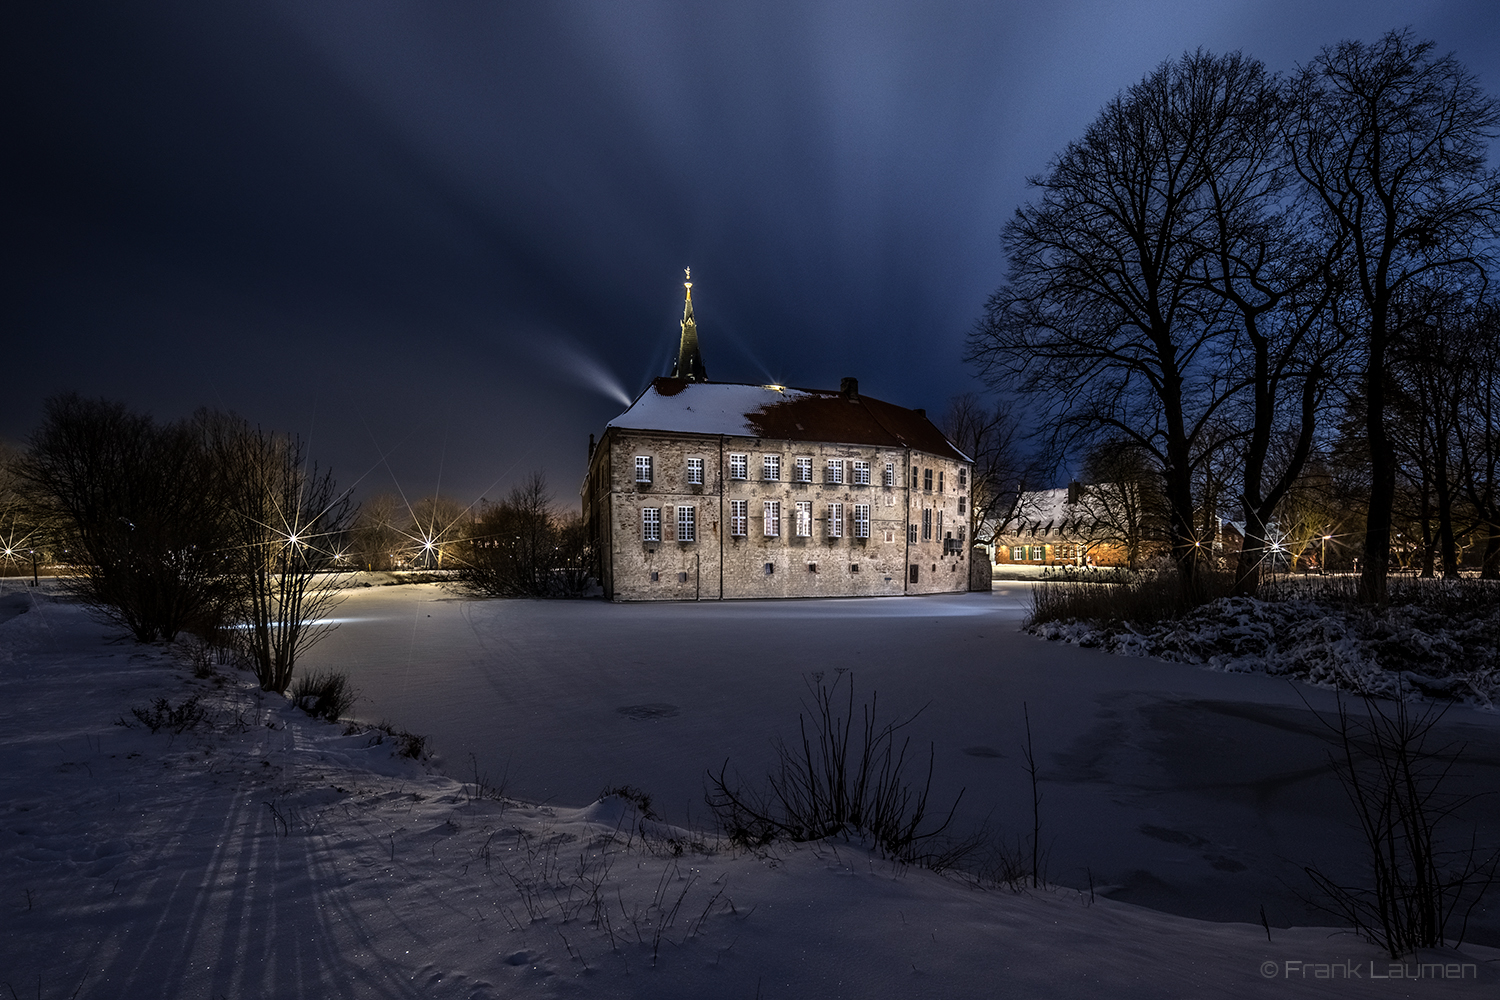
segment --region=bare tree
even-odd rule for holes
[[[72,587],[81,602],[143,642],[170,639],[185,627],[215,628],[230,613],[233,596],[225,575],[224,514],[213,471],[192,428],[184,424],[160,424],[119,404],[68,393],[47,400],[43,425],[33,434],[26,456],[14,466],[24,502],[36,522],[50,526],[78,572]]]
[[[1362,312],[1360,319],[1365,366],[1362,380],[1371,481],[1359,594],[1366,603],[1385,604],[1398,462],[1387,424],[1391,401],[1390,348],[1403,323],[1394,305],[1413,283],[1439,281],[1444,275],[1477,276],[1488,259],[1496,214],[1500,209],[1500,176],[1485,167],[1486,151],[1500,124],[1500,108],[1452,56],[1434,56],[1432,43],[1415,41],[1407,32],[1391,32],[1373,44],[1348,41],[1328,47],[1297,74],[1292,85],[1291,149],[1295,168],[1318,202],[1325,231],[1341,243],[1352,296]]]
[[[1125,550],[1129,570],[1139,569],[1146,542],[1163,535],[1166,518],[1165,501],[1160,489],[1160,478],[1150,466],[1148,457],[1132,442],[1110,441],[1093,448],[1083,469],[1089,482],[1083,485],[1077,513],[1084,521],[1084,535],[1097,542],[1115,544]]]
[[[1023,515],[1024,500],[1028,492],[1036,489],[1040,473],[1038,462],[1024,453],[1021,444],[1024,431],[1011,403],[1001,400],[989,407],[976,393],[965,393],[951,398],[943,422],[943,430],[946,437],[973,460],[971,483],[969,487],[968,537],[976,543],[989,543]]]
[[[969,345],[968,358],[992,384],[1014,383],[1031,395],[1061,451],[1107,439],[1129,440],[1147,456],[1162,481],[1171,549],[1185,596],[1198,597],[1197,571],[1206,560],[1196,522],[1194,486],[1199,466],[1221,446],[1221,412],[1244,386],[1245,374],[1234,355],[1236,315],[1226,303],[1225,288],[1209,288],[1210,255],[1226,217],[1213,213],[1223,161],[1244,156],[1243,147],[1254,144],[1258,104],[1266,90],[1260,65],[1236,55],[1217,57],[1199,52],[1162,66],[1108,104],[1080,141],[1072,143],[1032,185],[1040,191],[1036,201],[1020,209],[1003,234],[1009,263],[1007,284],[992,296]]]
[[[408,517],[405,505],[400,498],[392,494],[379,494],[364,501],[361,505],[349,533],[350,558],[355,565],[370,571],[391,569],[398,554],[408,552],[411,540],[403,529]]]
[[[348,527],[352,512],[348,493],[339,490],[330,472],[309,463],[300,438],[267,433],[234,416],[200,412],[197,422],[217,472],[220,494],[230,517],[231,569],[237,587],[245,632],[244,643],[263,690],[284,692],[289,688],[298,658],[336,626],[327,621],[328,612],[340,601],[334,543]]]
[[[559,516],[543,472],[532,472],[524,483],[512,489],[505,501],[485,506],[474,519],[469,534],[458,549],[457,579],[462,587],[474,593],[500,597],[577,595],[585,589],[591,565],[582,518]]]
[[[413,565],[426,569],[442,569],[449,554],[456,549],[464,536],[472,519],[472,509],[449,497],[435,495],[419,499],[411,505],[404,530]]]
[[[1458,372],[1467,375],[1462,410],[1454,430],[1458,444],[1462,469],[1460,481],[1476,521],[1485,526],[1487,535],[1481,574],[1484,579],[1500,579],[1500,310],[1492,303],[1476,310],[1470,320],[1473,330],[1467,362]]]

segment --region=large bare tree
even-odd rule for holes
[[[1327,47],[1295,76],[1291,89],[1291,148],[1295,168],[1318,202],[1328,238],[1340,241],[1352,296],[1361,309],[1359,324],[1365,360],[1361,383],[1371,480],[1359,589],[1360,599],[1373,604],[1385,603],[1398,463],[1388,424],[1391,399],[1391,346],[1402,325],[1395,303],[1416,282],[1438,282],[1456,274],[1465,281],[1482,272],[1491,255],[1496,214],[1500,209],[1500,177],[1485,165],[1489,145],[1500,125],[1500,108],[1452,56],[1436,56],[1431,42],[1416,41],[1406,32],[1391,32],[1372,44],[1350,41]]]

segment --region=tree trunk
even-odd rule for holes
[[[1386,358],[1388,311],[1385,291],[1382,287],[1377,294],[1371,325],[1369,364],[1366,379],[1366,427],[1371,466],[1371,490],[1357,598],[1365,604],[1384,608],[1388,600],[1387,586],[1397,466],[1393,447],[1388,435],[1385,421],[1387,372]]]

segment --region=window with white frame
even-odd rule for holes
[[[638,483],[652,483],[653,461],[651,456],[635,456],[635,481]]]
[[[764,501],[764,537],[780,537],[780,501]]]
[[[1017,562],[1024,561],[1026,557],[1025,554],[1025,547],[1021,546],[1015,546],[1011,548],[1011,557],[1012,561]]]
[[[812,537],[812,502],[808,501],[795,502],[795,532],[797,537]]]
[[[661,508],[642,508],[642,541],[653,542],[661,540]]]
[[[747,500],[730,500],[730,533],[732,537],[745,537],[747,533]]]
[[[933,537],[933,520],[932,516],[933,512],[931,508],[924,508],[922,511],[922,541],[931,541]]]
[[[854,538],[865,539],[870,538],[870,506],[866,504],[853,504],[852,532]]]
[[[894,487],[895,483],[895,466],[893,462],[887,462],[884,469],[883,485],[887,487]]]
[[[747,455],[743,454],[730,454],[729,458],[730,462],[730,478],[734,480],[743,480],[747,479]]]
[[[852,472],[854,485],[870,485],[870,465],[868,461],[855,460],[853,464]]]
[[[703,459],[700,457],[689,457],[686,465],[687,473],[687,481],[689,485],[702,485],[704,481],[703,476],[704,468]]]
[[[828,459],[826,464],[825,479],[825,484],[843,484],[844,463],[842,459]]]
[[[692,542],[696,540],[695,525],[695,506],[678,506],[676,510],[677,538],[678,542]]]
[[[795,459],[794,481],[801,483],[811,483],[813,463],[812,459],[807,457],[800,457]]]
[[[774,482],[780,480],[781,462],[781,456],[777,455],[763,455],[763,480]]]
[[[843,533],[843,503],[830,503],[828,507],[827,530],[827,538],[841,538]]]

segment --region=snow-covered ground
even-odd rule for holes
[[[1202,803],[1253,822],[1232,782],[1197,791],[1176,789],[1213,762],[1180,759],[1205,739],[1290,725],[1289,708],[1260,677],[1227,677],[1168,664],[1114,659],[1114,686],[1096,676],[1112,658],[1022,638],[1009,597],[656,609],[585,603],[459,602],[422,587],[356,593],[339,612],[350,620],[321,655],[353,666],[362,686],[403,685],[389,715],[406,729],[449,688],[450,725],[426,727],[451,772],[468,768],[459,746],[487,729],[511,764],[513,797],[529,782],[555,784],[547,806],[475,796],[475,786],[393,753],[398,744],[369,728],[316,723],[236,674],[198,680],[173,650],[124,642],[68,604],[23,593],[0,599],[0,995],[55,997],[493,997],[537,994],[662,997],[1491,996],[1500,952],[1480,945],[1424,958],[1428,977],[1450,971],[1467,979],[1398,983],[1378,951],[1350,934],[1312,927],[1263,930],[1249,913],[1228,924],[1193,920],[1066,889],[1019,893],[886,864],[854,844],[780,846],[757,856],[683,830],[646,823],[622,800],[572,790],[622,780],[652,788],[651,763],[689,757],[694,773],[728,754],[753,766],[768,736],[794,723],[802,672],[852,667],[894,707],[932,698],[921,739],[942,737],[938,772],[972,761],[1011,797],[1019,699],[1029,700],[1043,763],[1048,825],[1134,823],[1158,799],[1163,825],[1141,835],[1166,855],[1236,857],[1240,847],[1204,837],[1225,822]],[[198,697],[203,716],[194,726],[151,732],[131,710]],[[1270,745],[1265,763],[1239,762],[1247,776],[1294,763],[1287,745]],[[998,825],[1014,832],[1019,799],[1010,799]],[[1119,781],[1128,758],[1142,769],[1134,786]],[[1275,780],[1254,795],[1277,799]],[[573,774],[592,760],[594,779]]]

